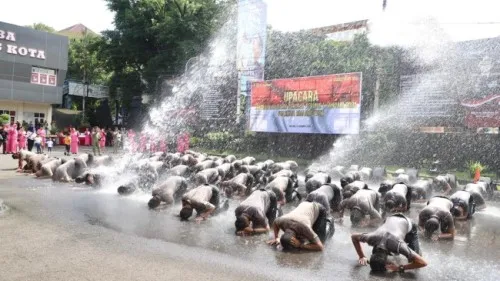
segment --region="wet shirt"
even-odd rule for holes
[[[448,175],[441,175],[437,176],[434,180],[435,183],[437,188],[444,191],[447,187],[446,185],[449,184],[452,189],[456,188],[456,181],[455,176],[451,174],[446,174]]]
[[[205,209],[206,206],[215,207],[209,202],[212,196],[213,192],[212,190],[213,186],[206,184],[207,185],[202,185],[189,191],[183,196],[183,200],[189,200],[191,205],[196,209],[201,211],[201,210]]]
[[[287,177],[278,177],[276,178],[266,186],[266,189],[277,190],[279,190],[282,195],[283,196],[279,196],[280,198],[285,196],[285,194],[287,191],[289,184],[290,179]]]
[[[429,201],[427,206],[423,208],[419,215],[419,224],[421,225],[425,223],[429,219],[434,216],[438,217],[441,227],[441,232],[447,233],[449,227],[453,226],[453,218],[450,211],[453,206],[452,201],[447,198],[443,197],[432,197]]]
[[[486,194],[486,190],[485,186],[477,183],[470,183],[466,185],[465,190],[466,191],[480,193],[478,194],[484,195]]]
[[[169,175],[173,175],[180,176],[187,175],[189,171],[189,167],[185,165],[179,165],[170,169],[168,172]]]
[[[307,195],[306,201],[311,202],[315,202],[319,203],[328,210],[331,208],[330,203],[333,199],[334,195],[333,188],[328,185],[324,185],[319,188],[313,191]]]
[[[289,229],[293,230],[298,238],[302,240],[306,240],[311,242],[315,242],[319,240],[318,235],[313,231],[312,227],[319,215],[321,204],[314,202],[303,202],[289,213],[275,220],[275,224],[283,230]]]
[[[200,175],[205,176],[209,184],[210,183],[214,183],[217,179],[219,175],[219,174],[218,170],[214,168],[209,168],[211,169],[206,169],[199,172],[198,171],[198,175]]]
[[[375,206],[378,199],[378,193],[372,190],[365,189],[360,190],[351,197],[347,199],[343,200],[340,206],[341,209],[351,209],[355,207],[359,208],[364,214],[369,214],[372,219],[380,218],[380,214]]]
[[[329,178],[328,174],[320,172],[315,174],[306,182],[306,188],[308,192],[311,192],[317,189],[323,185],[329,182]]]
[[[454,193],[454,194],[450,196],[450,199],[453,203],[453,205],[459,205],[468,209],[468,205],[471,195],[468,191],[465,191],[461,190],[463,191],[458,191]]]
[[[229,181],[239,184],[247,186],[246,185],[248,180],[249,174],[245,173],[240,173]]]
[[[179,190],[185,180],[182,177],[178,176],[173,176],[171,177],[170,177],[164,182],[155,189],[152,191],[152,195],[160,197],[163,201],[170,204],[173,203],[173,195]]]
[[[400,254],[406,257],[411,263],[417,254],[407,244],[405,240],[406,235],[412,231],[412,224],[410,220],[401,214],[397,214],[388,217],[382,226],[381,226],[376,230],[370,233],[361,234],[360,241],[366,243],[375,248],[381,248],[393,254]]]
[[[270,207],[271,203],[271,196],[275,196],[272,191],[260,190],[255,190],[245,201],[241,202],[240,206],[236,208],[235,213],[236,217],[240,216],[244,213],[248,215],[253,224],[253,228],[263,228],[267,227],[268,223],[266,216],[266,213]]]
[[[387,192],[384,197],[384,201],[393,200],[397,207],[398,206],[402,206],[406,205],[406,196],[408,191],[408,187],[404,184],[395,184],[392,189]]]
[[[357,193],[357,192],[365,187],[365,183],[361,181],[354,181],[345,186],[344,185],[343,191],[344,197],[348,197],[350,196],[346,196],[350,193],[350,195]]]
[[[315,194],[322,195],[326,196],[327,200],[330,201],[332,200],[334,196],[334,192],[332,187],[328,185],[322,185],[321,187],[312,192],[311,193],[311,194]]]

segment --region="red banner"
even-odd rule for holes
[[[52,86],[56,86],[56,76],[54,75],[49,75],[48,84]]]
[[[31,76],[31,83],[35,83],[38,84],[39,82],[39,74],[37,73],[32,73]]]
[[[40,74],[40,84],[47,84],[47,74]]]
[[[319,104],[350,103],[356,104],[360,103],[361,80],[360,73],[350,73],[346,74],[339,74],[323,76],[307,77],[273,80],[253,83],[252,88],[251,103],[252,107],[265,105],[308,104],[314,103]]]
[[[465,124],[468,128],[491,127],[500,127],[500,95],[491,95],[481,99],[467,100],[461,102],[461,105],[467,110],[467,114],[465,118]]]

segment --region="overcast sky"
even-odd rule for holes
[[[419,17],[430,16],[436,18],[439,24],[452,40],[464,40],[500,36],[500,0],[388,0],[386,15],[391,15],[393,25],[403,25]],[[268,23],[278,30],[289,31],[311,28],[364,19],[371,19],[375,21],[381,19],[382,0],[264,0],[268,5]],[[113,13],[108,11],[104,0],[3,0],[0,9],[0,20],[19,25],[25,25],[37,22],[42,22],[59,30],[81,22],[91,29],[97,32],[113,28]]]

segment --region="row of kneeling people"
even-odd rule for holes
[[[353,234],[352,239],[361,264],[368,263],[358,243],[365,242],[374,247],[374,251],[369,263],[373,270],[405,270],[425,266],[426,262],[421,258],[418,242],[418,228],[427,237],[434,239],[448,239],[454,237],[454,219],[467,219],[471,217],[475,209],[484,207],[484,197],[488,194],[487,185],[483,183],[469,184],[462,190],[458,190],[448,198],[444,196],[428,197],[430,193],[412,192],[413,187],[401,182],[389,185],[386,181],[380,186],[385,188],[383,194],[371,189],[361,180],[341,181],[340,187],[331,182],[331,177],[321,172],[309,172],[306,176],[307,199],[289,213],[281,216],[280,206],[295,199],[300,199],[296,190],[297,184],[296,170],[286,167],[273,172],[260,168],[251,173],[246,169],[236,170],[231,180],[222,181],[221,172],[217,177],[215,171],[203,172],[217,167],[207,165],[200,171],[195,169],[196,175],[192,177],[198,185],[189,189],[188,178],[173,174],[152,191],[152,197],[148,204],[150,208],[156,208],[163,202],[172,205],[176,196],[181,199],[182,208],[179,214],[182,220],[188,220],[196,209],[196,220],[201,221],[216,213],[227,209],[227,198],[236,195],[246,197],[235,210],[235,227],[237,235],[247,235],[263,233],[273,230],[275,239],[268,242],[273,245],[281,244],[284,249],[297,248],[311,250],[322,250],[324,241],[333,235],[334,231],[332,212],[339,211],[341,220],[345,209],[350,210],[350,218],[353,225],[379,227],[369,234]],[[421,211],[417,225],[403,214],[409,210],[412,199],[429,199],[427,206]],[[411,263],[404,265],[396,265],[387,263],[387,254],[401,254],[406,256]],[[435,179],[427,182],[429,186],[445,183],[442,188],[446,194],[449,190],[450,180],[448,176],[439,176]],[[262,176],[255,180],[254,173]],[[219,164],[233,163],[230,161]],[[280,230],[284,234],[279,236]],[[224,195],[226,200],[221,200]]]
[[[87,175],[93,175],[90,171],[91,168],[105,165],[110,165],[114,161],[109,155],[97,156],[84,153],[72,158],[67,159],[65,158],[52,157],[46,154],[37,154],[26,150],[22,150],[12,155],[13,159],[18,159],[18,172],[23,172],[32,174],[39,178],[51,178],[55,181],[68,182],[73,181],[82,182],[82,178],[88,176],[91,181],[93,181],[93,177]],[[98,175],[94,175],[97,180]]]
[[[374,270],[405,270],[425,266],[426,262],[421,257],[418,242],[418,230],[433,239],[448,239],[454,237],[454,219],[470,219],[476,208],[484,208],[484,198],[488,193],[487,186],[481,182],[467,185],[463,190],[458,190],[448,198],[444,196],[430,197],[427,205],[420,213],[417,225],[403,214],[409,210],[412,199],[421,199],[412,192],[416,187],[401,183],[383,183],[378,191],[372,190],[356,177],[341,179],[340,186],[335,185],[327,173],[307,171],[305,183],[307,197],[294,210],[282,216],[281,206],[292,201],[302,201],[298,191],[297,164],[292,161],[277,163],[271,160],[257,163],[253,157],[238,159],[233,156],[224,157],[210,156],[190,151],[183,154],[171,154],[161,153],[129,159],[127,170],[134,170],[139,178],[117,188],[119,194],[126,195],[141,189],[152,192],[152,197],[148,204],[150,208],[173,204],[178,199],[183,204],[179,214],[182,220],[189,220],[196,210],[196,221],[201,221],[229,208],[228,200],[235,197],[244,199],[235,210],[235,231],[237,235],[250,235],[274,231],[274,238],[267,243],[274,245],[280,244],[284,249],[322,250],[324,242],[334,234],[334,221],[332,213],[337,211],[342,221],[345,208],[349,210],[352,225],[379,227],[371,233],[353,234],[352,239],[361,264],[368,263],[359,243],[364,242],[374,247],[369,263]],[[105,165],[111,161],[83,155],[60,164],[52,173],[52,178],[61,165],[66,173],[63,178],[94,185],[103,176],[85,169],[76,171],[80,166]],[[388,254],[403,254],[411,263],[403,265],[395,265],[387,262]],[[29,156],[28,167],[39,166],[38,173],[46,163]],[[446,187],[447,191],[451,181],[443,176]],[[75,162],[69,166],[77,168],[63,168],[68,161]],[[427,182],[434,184],[442,179]]]

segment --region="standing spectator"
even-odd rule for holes
[[[159,143],[159,147],[160,151],[166,153],[167,151],[167,147],[166,142],[164,138],[162,138]]]
[[[99,156],[101,155],[100,146],[100,139],[101,137],[100,130],[97,126],[93,128],[92,135],[92,139],[93,153],[94,155],[98,154]]]
[[[33,127],[32,126],[30,131],[30,126],[28,129],[27,137],[28,151],[32,151],[34,144],[34,140],[37,135]]]
[[[84,145],[86,146],[90,146],[91,144],[91,133],[87,127],[84,134],[85,134],[85,141]]]
[[[50,155],[52,151],[53,143],[54,143],[52,139],[49,138],[47,142],[47,147],[49,154]]]
[[[37,135],[41,137],[42,141],[41,142],[41,148],[43,154],[44,146],[45,146],[46,134],[45,129],[42,127],[40,127],[37,131]]]
[[[108,127],[106,134],[106,139],[105,146],[112,146],[113,142],[113,133],[111,129],[109,128]]]
[[[128,134],[128,144],[130,152],[135,153],[137,149],[136,140],[135,142],[136,133],[131,129],[129,129]]]
[[[42,153],[41,146],[42,139],[38,134],[35,138],[34,143],[36,147],[37,151],[37,154],[41,154]]]
[[[146,135],[144,134],[146,133],[141,133],[139,140],[139,152],[144,153],[146,149],[147,139]]]
[[[7,129],[5,125],[4,125],[0,127],[0,144],[2,147],[3,154],[6,154],[7,142],[8,138],[8,134]]]
[[[35,130],[34,126],[32,121],[30,121],[28,125],[28,127],[27,131],[29,131],[34,132]]]
[[[71,141],[71,137],[69,135],[65,135],[64,138],[65,151],[64,155],[70,155],[70,149]]]
[[[177,148],[178,152],[183,153],[187,150],[189,150],[189,136],[187,132],[184,133],[178,136],[177,143]]]
[[[155,136],[151,136],[150,139],[150,153],[155,153],[157,150],[157,137]]]
[[[100,136],[101,136],[99,144],[100,147],[102,152],[104,152],[106,140],[106,134],[105,129],[101,129],[103,130],[100,130]]]
[[[77,132],[75,128],[72,128],[70,132],[71,144],[70,148],[70,152],[73,154],[78,154],[79,136],[78,130]]]
[[[24,149],[22,150],[26,149],[26,132],[25,132],[23,127],[21,127],[21,129],[19,131],[19,150]]]
[[[16,153],[18,148],[18,143],[17,138],[18,134],[17,130],[17,126],[15,123],[13,126],[9,127],[8,133],[7,152],[8,153]]]
[[[122,139],[121,133],[116,126],[112,136],[113,144],[113,153],[117,153],[118,151],[118,149],[121,145],[121,137]]]

